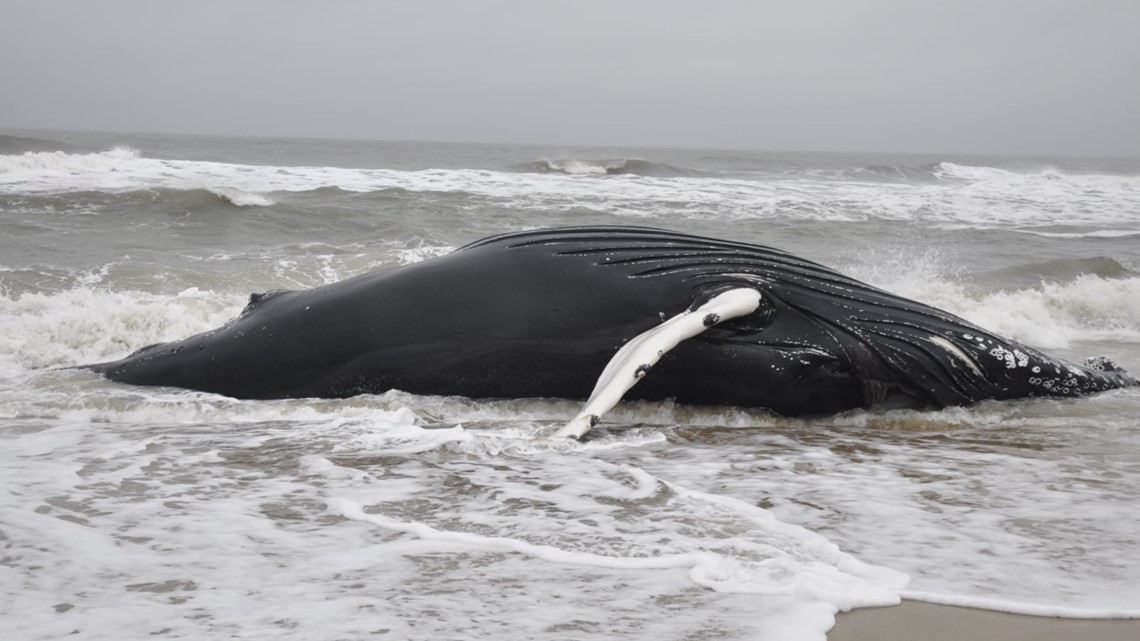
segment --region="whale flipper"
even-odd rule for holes
[[[557,433],[556,437],[580,438],[596,424],[601,415],[613,408],[621,399],[660,359],[664,354],[685,340],[691,338],[724,321],[750,314],[758,309],[761,301],[760,292],[753,288],[743,287],[723,291],[697,307],[689,309],[628,341],[608,362],[582,410]]]

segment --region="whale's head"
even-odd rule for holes
[[[1004,338],[952,314],[889,293],[815,265],[790,265],[783,261],[759,274],[746,272],[736,277],[752,282],[762,294],[763,303],[754,315],[722,328],[734,341],[796,356],[805,367],[815,367],[821,375],[856,380],[866,407],[967,405],[982,400],[1050,396],[1078,396],[1140,384],[1137,380],[1105,357],[1090,358],[1082,365],[1055,358],[1018,342]]]
[[[630,279],[668,280],[694,298],[728,287],[753,287],[761,293],[761,303],[754,313],[721,324],[693,340],[707,349],[732,345],[732,356],[747,361],[764,385],[776,381],[785,386],[772,397],[773,406],[808,389],[816,398],[793,400],[795,406],[819,402],[821,415],[852,401],[848,396],[860,395],[862,407],[905,406],[912,407],[966,405],[982,400],[1046,396],[1077,396],[1138,384],[1136,378],[1102,357],[1077,364],[1048,356],[1032,348],[999,336],[951,313],[879,289],[823,266],[779,250],[754,245],[640,228],[608,228],[565,233],[559,240],[559,253],[595,256],[599,267],[623,270]],[[768,374],[773,367],[780,370],[779,376]]]

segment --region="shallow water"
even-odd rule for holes
[[[338,401],[239,401],[206,394],[114,385],[84,372],[54,368],[121,357],[140,347],[216,327],[239,312],[251,291],[306,287],[429,258],[490,233],[559,224],[646,224],[779,246],[1068,359],[1104,353],[1135,373],[1140,365],[1140,164],[1122,160],[900,157],[199,138],[17,131],[69,145],[64,152],[19,153],[18,141],[0,136],[0,255],[0,541],[5,625],[21,638],[219,637],[567,638],[822,639],[835,611],[912,597],[1067,616],[1136,614],[1140,596],[1140,524],[1133,508],[1140,497],[1140,391],[1126,390],[1091,398],[998,403],[934,412],[858,412],[822,420],[788,420],[753,411],[643,403],[621,404],[585,444],[545,440],[578,409],[574,401],[482,401],[390,393]]]

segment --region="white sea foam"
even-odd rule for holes
[[[131,150],[118,149],[98,154],[33,153],[0,157],[0,190],[9,193],[63,193],[77,191],[126,191],[157,188],[210,190],[239,205],[269,205],[273,200],[266,194],[279,191],[307,191],[327,187],[360,192],[394,189],[460,193],[497,200],[514,209],[547,211],[593,209],[636,218],[682,217],[696,219],[789,219],[848,221],[869,219],[920,221],[938,225],[1029,230],[1040,227],[1082,225],[1101,228],[1073,233],[1125,234],[1135,232],[1140,222],[1140,177],[1046,172],[1028,173],[942,163],[938,172],[942,182],[884,184],[872,181],[815,179],[802,175],[767,176],[764,180],[745,180],[716,177],[661,177],[622,175],[584,181],[585,175],[606,170],[606,163],[584,163],[563,169],[572,173],[515,173],[467,169],[410,171],[296,166],[258,166],[199,161],[148,159]]]
[[[1140,236],[1140,230],[1098,230],[1087,232],[1054,232],[1035,230],[1028,230],[1014,229],[1010,231],[1052,238],[1069,238],[1073,239],[1082,238],[1123,238]]]
[[[299,405],[214,400],[218,411],[193,424],[159,392],[149,397],[157,415],[103,423],[64,420],[47,429],[10,420],[1,432],[0,467],[22,481],[0,493],[0,521],[6,533],[6,566],[19,583],[0,584],[0,594],[10,606],[6,630],[22,639],[49,639],[75,631],[90,639],[167,635],[308,638],[325,635],[358,637],[381,628],[408,638],[429,629],[461,636],[480,636],[489,631],[509,641],[552,635],[584,640],[631,626],[644,632],[668,619],[670,632],[720,628],[747,639],[822,641],[836,609],[894,603],[906,577],[862,564],[816,534],[778,521],[756,506],[678,487],[634,467],[604,462],[580,451],[529,456],[449,455],[446,444],[465,431],[412,429],[419,419],[405,410],[363,409],[354,417],[337,410],[299,415]],[[280,412],[275,418],[245,423],[249,405]],[[517,622],[518,611],[542,612],[537,629]]]
[[[716,552],[704,550],[699,542],[690,549],[683,545],[678,552],[661,552],[669,533],[660,532],[657,541],[646,551],[623,556],[562,549],[553,545],[533,544],[521,538],[488,536],[466,532],[444,531],[423,523],[405,522],[367,511],[356,501],[334,498],[328,503],[331,509],[347,518],[368,522],[379,527],[460,548],[517,553],[557,564],[630,570],[686,569],[692,582],[718,591],[753,594],[801,596],[832,602],[839,610],[899,603],[898,590],[908,582],[905,576],[881,569],[873,569],[842,553],[834,545],[807,531],[775,521],[766,511],[710,495],[686,493],[673,488],[678,497],[692,501],[682,509],[707,526],[711,519],[727,517],[709,509],[709,505],[742,513],[728,518],[742,518],[742,523],[733,523],[734,535],[729,541],[717,541]],[[575,487],[575,502],[589,503],[589,496],[613,497],[613,487],[597,494],[592,486],[583,494]],[[743,558],[735,558],[725,553],[737,545]],[[485,526],[489,520],[482,515],[475,523]],[[598,507],[594,505],[591,517],[600,518]],[[751,546],[740,539],[755,539]],[[794,547],[790,550],[779,550],[781,546]]]
[[[1028,288],[979,293],[973,291],[960,279],[947,275],[943,257],[935,251],[916,256],[906,255],[886,256],[851,270],[853,275],[884,289],[953,313],[997,334],[1043,349],[1066,348],[1081,341],[1140,343],[1140,278],[1108,278],[1087,274],[1063,283],[1047,282]]]
[[[624,161],[612,161],[608,162],[600,161],[590,161],[571,159],[570,160],[552,161],[546,161],[551,170],[558,171],[574,175],[605,175],[615,169],[619,169],[624,165]]]
[[[961,607],[984,609],[1023,615],[1056,618],[1083,619],[1140,619],[1140,609],[1132,607],[1116,609],[1082,608],[1067,607],[1063,605],[1043,605],[1021,602],[1016,602],[999,599],[991,599],[961,595],[952,595],[906,590],[901,593],[904,599]]]
[[[21,582],[0,594],[12,607],[6,625],[22,639],[48,639],[77,630],[90,640],[142,636],[165,629],[167,635],[302,638],[324,635],[356,637],[381,628],[408,638],[424,632],[476,637],[490,632],[507,641],[554,635],[572,640],[621,635],[626,629],[665,635],[718,628],[735,638],[822,641],[837,609],[894,603],[906,583],[903,574],[866,565],[832,543],[915,573],[912,598],[1059,616],[1128,615],[1126,591],[1131,566],[1112,554],[1128,555],[1129,519],[1102,519],[1105,486],[1066,472],[1066,458],[1031,460],[938,442],[925,449],[863,433],[844,444],[844,433],[809,424],[802,440],[785,426],[735,430],[731,446],[707,447],[699,430],[691,443],[645,442],[620,450],[544,447],[524,426],[563,410],[531,401],[492,407],[458,398],[420,401],[429,412],[498,423],[481,428],[424,429],[422,417],[400,406],[409,395],[330,401],[245,402],[184,393],[118,391],[138,399],[136,406],[102,418],[73,414],[49,428],[10,421],[1,434],[0,467],[23,482],[0,495],[0,521],[8,538],[8,566]],[[1077,564],[1064,562],[1083,534],[1107,545],[1102,553],[1086,550]],[[1032,419],[1005,408],[993,423],[1035,429]],[[1076,527],[1040,532],[1033,523],[1061,514]],[[533,441],[534,449],[485,447],[479,441]],[[1054,594],[1070,605],[1041,603],[1040,594]],[[958,409],[957,419],[975,422],[977,414]],[[637,443],[636,429],[614,435]],[[718,423],[718,413],[694,421]],[[1028,573],[1034,585],[1017,583]]]
[[[955,179],[972,182],[976,182],[992,180],[1016,180],[1020,174],[1010,171],[991,167],[966,165],[950,162],[940,162],[935,168],[933,172],[935,176],[941,179]],[[1038,174],[1042,176],[1058,176],[1057,172],[1051,171]]]
[[[40,368],[118,357],[149,344],[177,339],[217,326],[235,315],[242,303],[231,295],[220,295],[191,288],[172,296],[130,291],[104,291],[82,287],[58,293],[29,293],[14,297],[0,294],[0,362],[9,367],[16,364],[26,368]]]
[[[456,249],[450,246],[421,246],[415,247],[397,249],[394,253],[402,265],[414,264],[426,260],[444,255]]]
[[[443,471],[417,465],[416,481],[382,489],[374,484],[330,489],[330,506],[339,514],[392,531],[416,536],[433,544],[433,549],[455,554],[472,551],[518,553],[554,564],[616,570],[683,570],[694,583],[726,593],[762,594],[797,599],[820,600],[842,609],[864,605],[893,603],[906,578],[896,573],[863,565],[808,531],[776,521],[764,510],[733,500],[689,491],[661,481],[635,468],[613,465],[576,454],[562,455],[548,450],[541,458],[512,458],[494,463],[477,459]],[[465,510],[459,515],[445,508],[429,477],[444,472],[465,478]],[[629,519],[630,514],[652,505],[652,525]],[[803,633],[784,630],[763,638],[797,638]]]
[[[142,159],[141,153],[134,149],[120,146],[105,152],[84,154],[73,154],[60,151],[50,152],[28,152],[21,155],[0,155],[0,174],[18,175],[57,175],[113,172],[139,167],[134,163]]]
[[[263,194],[246,192],[238,189],[226,187],[220,187],[218,188],[207,188],[208,190],[229,202],[239,207],[254,206],[270,206],[274,204],[274,201]]]
[[[1045,348],[1066,348],[1078,341],[1108,341],[1140,343],[1140,278],[1106,279],[1095,276],[1083,276],[1071,282],[1063,284],[1046,283],[1035,289],[995,293],[976,300],[963,301],[956,305],[958,313],[979,325],[1029,344]]]
[[[765,504],[784,522],[795,522],[825,535],[864,560],[887,564],[913,577],[907,597],[1036,615],[1090,618],[1102,615],[1139,617],[1140,587],[1136,582],[1140,553],[1129,506],[1137,499],[1134,464],[1116,448],[1132,449],[1138,436],[1132,421],[1115,418],[1114,404],[1129,403],[1127,398],[1100,397],[1075,403],[1001,404],[939,412],[860,413],[793,429],[768,428],[734,433],[732,440],[718,439],[714,448],[698,431],[666,457],[647,449],[632,451],[635,464],[651,473],[668,473],[678,482],[697,489],[717,488],[740,499]]]

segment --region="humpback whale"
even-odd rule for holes
[[[508,233],[473,242],[444,256],[400,268],[372,272],[313,289],[255,294],[237,317],[220,328],[174,342],[148,346],[121,360],[84,366],[116,382],[195,389],[244,399],[335,398],[399,389],[411,393],[489,398],[551,397],[589,400],[558,434],[579,438],[622,398],[763,408],[784,416],[821,416],[859,408],[943,408],[992,399],[1086,395],[1140,383],[1103,356],[1079,364],[1055,358],[976,326],[950,313],[891,294],[779,249],[642,227],[570,227]]]

